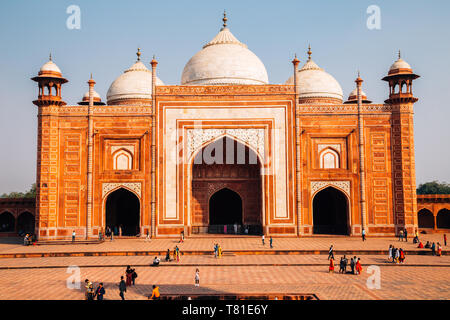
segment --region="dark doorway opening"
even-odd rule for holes
[[[242,225],[242,200],[240,196],[235,192],[227,188],[225,188],[218,191],[211,196],[209,203],[209,219],[210,225],[235,225],[233,224]]]
[[[0,214],[0,232],[14,232],[15,228],[15,219],[11,212],[2,212],[4,213]]]
[[[450,229],[450,210],[444,209],[443,209],[438,212],[436,219],[437,228],[442,229]]]
[[[27,212],[25,212],[19,215],[17,222],[17,229],[19,233],[19,234],[26,233],[34,233],[35,225],[35,221],[34,217],[31,213]]]
[[[430,210],[424,209],[423,209],[418,212],[418,227],[421,228],[434,228],[434,217]]]
[[[108,197],[106,203],[106,226],[110,227],[112,231],[117,230],[121,227],[122,231],[122,236],[137,236],[140,232],[140,203],[138,198],[134,193],[122,188],[111,193]]]
[[[313,220],[314,224],[313,229],[313,234],[325,234],[348,235],[349,233],[348,218],[348,205],[346,196],[340,191],[332,187],[329,187],[317,193],[313,201]]]

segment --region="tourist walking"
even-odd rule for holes
[[[180,260],[180,251],[177,245],[175,248],[175,253],[176,261],[179,262]]]
[[[344,272],[343,261],[343,257],[341,257],[339,265],[340,266],[339,271],[339,273],[343,273]]]
[[[85,288],[86,290],[85,295],[85,299],[88,300],[93,300],[94,298],[94,291],[92,282],[87,279],[85,279]]]
[[[393,246],[391,245],[389,246],[388,255],[388,261],[391,262],[392,262],[393,258]]]
[[[270,245],[270,248],[273,248],[273,239],[271,236],[269,241]]]
[[[76,235],[75,230],[73,230],[72,235],[72,242],[75,242],[75,239]]]
[[[262,238],[262,245],[265,245],[265,237],[263,233]]]
[[[442,252],[442,248],[439,242],[437,244],[437,256],[441,256]]]
[[[447,238],[446,234],[443,235],[444,241],[444,246],[447,246]]]
[[[360,258],[357,259],[359,260],[357,260],[355,268],[356,268],[356,273],[357,275],[361,274],[362,270],[362,267],[360,262]]]
[[[102,281],[97,288],[95,292],[95,295],[93,296],[97,297],[97,300],[103,300],[103,297],[105,293],[105,290],[103,286],[103,285]]]
[[[344,254],[343,261],[343,273],[347,273],[346,268],[347,268],[348,260]]]
[[[330,256],[333,260],[334,258],[333,245],[331,245],[329,251],[328,261],[330,258]]]
[[[329,269],[329,273],[334,273],[334,258],[331,258],[330,260]]]
[[[195,274],[195,286],[198,287],[199,285],[200,278],[199,274],[199,270],[197,267]]]
[[[395,250],[395,262],[398,263],[399,263],[400,255],[400,250],[401,249],[397,248]]]
[[[160,300],[160,296],[159,287],[155,285],[153,285],[153,288],[151,297],[148,299],[155,300]]]
[[[405,259],[405,254],[402,248],[400,248],[399,251],[399,261],[402,265]]]
[[[366,239],[366,233],[365,229],[362,229],[362,240],[365,241]]]
[[[406,227],[404,230],[404,238],[407,243],[408,241],[407,237],[408,233]]]
[[[218,245],[216,242],[214,245],[214,257],[217,258],[218,256]]]
[[[400,230],[399,233],[398,238],[399,236],[399,241],[403,241],[403,230]]]
[[[150,238],[150,234],[148,229],[147,228],[145,241],[150,241],[151,239]]]
[[[118,286],[119,286],[119,294],[122,300],[125,300],[124,295],[124,294],[126,291],[126,284],[124,280],[124,278],[125,277],[121,276],[121,280]]]
[[[436,255],[436,244],[433,242],[431,248],[433,257],[434,256]]]
[[[218,244],[218,257],[221,258],[222,256],[222,246],[221,248],[220,244]]]
[[[131,286],[131,285],[133,281],[133,275],[134,269],[133,269],[128,265],[126,269],[126,284],[127,286]]]
[[[165,255],[165,260],[166,262],[170,262],[170,249],[167,249],[166,256]]]
[[[354,274],[355,272],[355,262],[353,258],[351,258],[350,264],[351,270],[351,274]]]

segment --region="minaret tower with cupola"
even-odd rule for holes
[[[413,104],[419,100],[413,96],[412,87],[412,82],[420,76],[414,74],[410,65],[402,59],[399,50],[398,59],[390,68],[388,75],[381,79],[389,83],[389,98],[384,102],[392,107],[392,116],[391,120],[392,134],[391,142],[393,162],[392,166],[393,174],[394,212],[394,221],[396,228],[395,232],[398,234],[399,230],[406,228],[412,235],[417,227],[417,215],[415,166],[414,143],[413,120]]]
[[[37,76],[31,79],[37,82],[39,90],[37,100],[32,102],[38,107],[38,127],[37,150],[37,166],[36,185],[37,189],[36,200],[36,230],[39,230],[37,237],[47,239],[57,237],[58,203],[58,195],[59,141],[58,126],[59,128],[58,109],[66,104],[61,98],[61,90],[62,84],[67,83],[67,79],[63,78],[62,73],[58,66],[53,62],[50,54],[49,60],[41,68]]]

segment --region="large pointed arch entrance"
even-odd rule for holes
[[[225,136],[204,146],[193,158],[192,173],[191,220],[193,233],[232,233],[249,234],[260,233],[262,229],[262,212],[263,208],[262,189],[261,162],[257,154],[252,149],[240,142]]]
[[[132,192],[124,188],[119,188],[119,189],[110,193],[107,198],[105,204],[106,226],[109,226],[113,231],[121,227],[123,236],[136,236],[140,231],[140,202],[138,197]]]
[[[345,235],[349,235],[349,226],[348,201],[346,195],[341,191],[333,187],[327,187],[316,194],[313,199],[313,234],[326,234]]]

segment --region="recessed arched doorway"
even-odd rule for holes
[[[24,212],[19,215],[19,216],[17,220],[17,229],[19,233],[34,233],[35,225],[35,219],[33,215],[29,212]]]
[[[348,203],[347,198],[344,193],[332,187],[328,187],[315,194],[313,201],[313,234],[326,234],[349,235],[348,210]]]
[[[443,209],[439,211],[436,218],[436,224],[438,229],[450,229],[450,210],[444,209]]]
[[[4,212],[0,214],[0,232],[14,232],[15,228],[15,219],[12,213],[8,212]]]
[[[218,191],[212,195],[209,201],[209,225],[232,225],[236,224],[241,225],[242,223],[242,200],[240,196],[235,192],[227,188],[225,188]]]
[[[229,137],[222,137],[203,146],[192,159],[192,180],[190,218],[193,233],[222,233],[257,234],[262,231],[263,202],[262,191],[263,187],[262,166],[259,156],[253,149],[241,142]]]
[[[140,233],[140,202],[138,197],[132,192],[123,188],[121,188],[109,194],[105,204],[106,216],[106,226],[109,226],[113,232],[115,228],[121,227],[123,236],[134,236]]]
[[[434,223],[435,223],[433,214],[432,213],[432,212],[427,209],[421,209],[418,213],[418,227],[421,228],[429,228],[433,229],[434,227]]]

